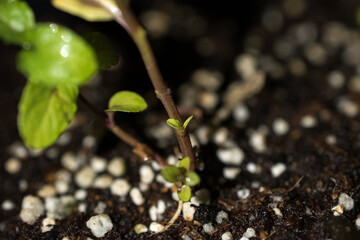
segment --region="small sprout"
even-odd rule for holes
[[[185,129],[186,129],[189,123],[193,118],[193,116],[191,116],[184,122],[183,127]]]
[[[171,118],[167,120],[167,124],[171,127],[178,130],[183,131],[185,130],[179,121],[175,119]]]
[[[117,111],[126,112],[140,112],[146,109],[147,108],[147,104],[145,100],[138,94],[134,92],[128,91],[120,91],[118,92],[112,96],[109,102],[107,111],[113,112]]]
[[[183,123],[185,124],[181,125],[180,121],[176,119],[171,118],[167,120],[167,124],[171,127],[178,130],[183,131],[185,131],[187,126],[188,126],[189,122],[192,120],[193,116],[191,116]]]
[[[191,197],[191,186],[195,186],[196,185],[200,182],[200,178],[197,173],[189,171],[190,164],[190,160],[187,156],[179,162],[178,167],[171,165],[164,168],[161,172],[162,176],[164,177],[166,181],[173,183],[175,183],[179,186],[178,191],[178,195],[179,199],[185,202],[189,201]]]

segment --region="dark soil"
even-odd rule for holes
[[[0,45],[1,92],[0,97],[1,120],[0,129],[0,203],[10,199],[15,205],[12,210],[0,209],[0,239],[80,239],[95,238],[86,224],[100,200],[107,204],[104,213],[109,215],[115,227],[102,239],[221,239],[224,232],[230,232],[234,240],[240,239],[249,227],[256,231],[256,239],[360,239],[360,232],[354,223],[360,216],[360,114],[351,115],[344,113],[343,106],[339,107],[339,101],[344,98],[349,99],[360,110],[360,92],[352,87],[350,79],[359,73],[360,62],[355,64],[345,63],[342,55],[349,42],[335,49],[326,49],[326,60],[321,64],[317,64],[308,59],[304,53],[305,46],[297,45],[291,56],[284,58],[275,55],[274,44],[281,38],[290,36],[294,26],[303,23],[312,23],[317,31],[314,41],[324,46],[322,37],[326,24],[333,21],[341,22],[345,28],[360,36],[360,31],[354,20],[356,1],[305,1],[308,9],[296,18],[287,17],[281,7],[282,1],[241,1],[241,7],[230,6],[236,3],[197,1],[133,1],[134,12],[139,16],[147,10],[156,9],[170,14],[174,18],[172,27],[160,38],[150,37],[165,78],[173,89],[178,89],[184,84],[190,83],[191,74],[197,69],[204,68],[221,72],[225,80],[217,93],[220,97],[226,90],[228,85],[241,79],[233,66],[235,57],[248,51],[249,36],[258,36],[262,44],[254,55],[259,59],[259,69],[266,71],[266,84],[259,93],[247,99],[244,103],[249,111],[249,119],[241,124],[231,115],[217,127],[210,123],[221,103],[214,109],[207,111],[196,105],[203,112],[203,117],[193,120],[189,131],[195,133],[198,128],[205,125],[210,128],[209,143],[200,145],[198,161],[204,164],[203,170],[198,172],[201,177],[201,184],[194,191],[204,188],[210,190],[211,200],[209,205],[203,204],[196,206],[194,221],[186,221],[181,217],[166,232],[156,235],[149,232],[140,234],[134,233],[134,226],[139,223],[149,226],[151,221],[148,211],[160,198],[166,202],[167,208],[159,223],[165,224],[174,214],[178,203],[171,198],[171,190],[156,181],[150,184],[149,189],[143,192],[145,203],[137,207],[128,195],[125,201],[111,194],[110,189],[87,188],[87,197],[81,202],[87,205],[85,213],[80,212],[77,204],[68,217],[58,220],[51,231],[41,233],[42,215],[33,226],[23,223],[19,216],[22,199],[27,195],[35,195],[44,184],[54,184],[55,173],[64,167],[60,164],[61,153],[68,151],[84,153],[87,159],[96,154],[109,160],[115,156],[121,156],[126,160],[127,170],[123,177],[133,186],[139,186],[139,166],[143,164],[132,152],[130,148],[112,135],[84,109],[80,107],[77,119],[81,122],[69,131],[72,140],[66,146],[54,145],[60,152],[59,157],[52,159],[45,154],[38,156],[28,156],[21,160],[22,168],[18,174],[10,174],[4,169],[5,162],[14,155],[10,148],[15,142],[21,142],[16,129],[16,107],[25,81],[15,68],[16,47]],[[118,115],[119,124],[165,155],[173,154],[175,139],[170,139],[164,148],[159,147],[156,137],[145,134],[144,125],[147,129],[167,119],[164,112],[155,97],[137,51],[124,31],[113,23],[87,23],[61,13],[35,1],[29,1],[40,21],[57,21],[79,32],[100,31],[108,35],[118,48],[121,56],[121,66],[117,69],[102,74],[101,84],[83,88],[82,93],[101,109],[105,108],[107,99],[120,88],[132,90],[145,94],[150,106],[147,112],[136,115]],[[211,140],[221,126],[229,131],[226,141],[232,141],[243,150],[245,157],[241,165],[233,167],[241,169],[235,179],[230,180],[223,176],[223,168],[229,167],[217,158],[217,149],[225,147]],[[268,9],[276,9],[283,13],[283,23],[278,30],[271,32],[262,23],[261,19]],[[261,125],[266,127],[266,151],[256,152],[249,142],[252,132],[257,131]],[[335,217],[332,208],[338,205],[338,196],[344,192],[354,200],[354,207]],[[210,38],[216,49],[207,56],[201,55],[196,51],[195,43],[204,37]],[[206,23],[206,28],[193,34],[183,22],[196,15]],[[289,60],[296,57],[303,60],[307,67],[303,75],[294,75],[288,68]],[[328,74],[334,70],[340,70],[345,76],[345,83],[337,89],[328,84]],[[289,125],[289,131],[281,137],[274,132],[272,125],[276,118],[284,118]],[[82,148],[82,139],[89,134],[96,136],[98,146],[91,149]],[[283,68],[283,74],[270,69],[261,60],[265,56],[269,56]],[[287,169],[277,178],[270,172],[275,163],[284,163]],[[318,120],[313,127],[304,127],[301,122],[307,114]],[[221,209],[228,213],[229,218],[218,224],[215,219]],[[260,173],[250,173],[246,167],[248,163],[255,163],[261,168]],[[241,189],[250,189],[250,195],[241,200],[236,193]],[[73,180],[66,195],[73,195],[78,188]],[[215,229],[209,233],[204,232],[203,225],[211,222]],[[23,179],[29,184],[25,190],[20,190],[19,183]],[[182,100],[175,90],[174,95],[178,103]],[[336,138],[334,143],[329,140],[329,135]],[[276,214],[275,207],[281,212],[282,216]],[[360,41],[355,35],[353,41]]]

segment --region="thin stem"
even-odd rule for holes
[[[167,224],[164,228],[164,229],[158,232],[152,234],[151,236],[154,235],[161,233],[165,231],[173,225],[179,217],[181,213],[183,205],[183,201],[181,200],[179,200],[177,209],[173,217],[169,220]]]
[[[144,161],[155,159],[161,166],[166,166],[167,164],[165,160],[158,154],[156,153],[149,147],[146,144],[142,143],[132,136],[123,130],[115,123],[114,118],[114,113],[110,112],[106,113],[99,110],[89,102],[79,93],[79,99],[80,103],[84,105],[88,109],[96,115],[98,119],[104,123],[104,125],[118,137],[133,148],[133,152],[138,156]]]
[[[107,112],[107,116],[108,116],[107,120],[106,125],[113,133],[125,142],[132,147],[134,147],[139,144],[139,141],[129,134],[127,133],[123,130],[115,123],[114,118],[114,112]]]
[[[82,105],[83,105],[95,115],[100,120],[105,124],[106,124],[108,116],[105,114],[106,113],[99,110],[93,105],[89,102],[79,93],[78,99]]]
[[[147,71],[155,90],[157,96],[165,107],[169,117],[178,120],[182,124],[183,122],[178,111],[171,95],[171,91],[166,85],[160,72],[155,58],[146,35],[144,28],[140,25],[127,5],[124,4],[122,0],[117,1],[120,11],[112,11],[116,20],[120,25],[124,26],[124,21],[126,24],[125,28],[135,43],[140,53]],[[186,130],[185,131],[175,130],[175,134],[177,138],[183,157],[190,157],[191,162],[189,171],[193,171],[195,167],[195,157],[189,136]]]

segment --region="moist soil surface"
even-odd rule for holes
[[[193,189],[192,206],[196,209],[192,221],[185,221],[183,215],[164,233],[154,234],[150,230],[140,234],[135,233],[134,226],[141,223],[148,227],[153,221],[165,225],[176,211],[177,201],[173,199],[172,189],[159,180],[159,170],[154,162],[144,163],[133,154],[131,148],[112,135],[81,104],[73,125],[54,146],[41,152],[33,152],[23,147],[16,128],[16,108],[25,80],[16,70],[15,62],[17,47],[1,45],[1,111],[0,204],[0,239],[97,239],[86,225],[90,217],[102,213],[110,217],[114,227],[101,239],[244,239],[343,239],[360,239],[360,124],[359,119],[360,97],[360,32],[355,20],[356,1],[312,1],[298,0],[276,1],[242,1],[240,7],[228,6],[236,3],[209,3],[205,1],[137,1],[133,0],[135,14],[149,21],[157,17],[169,24],[149,32],[149,36],[165,78],[173,90],[173,94],[184,114],[184,119],[191,114],[196,115],[188,128],[197,143],[198,163],[197,171],[201,177],[201,183]],[[99,74],[93,82],[81,90],[83,95],[101,109],[105,109],[107,100],[115,92],[122,89],[134,90],[144,95],[150,107],[145,113],[116,116],[119,125],[158,151],[171,162],[178,158],[176,143],[169,127],[164,124],[167,118],[155,97],[138,53],[125,32],[114,23],[87,23],[30,0],[39,21],[58,21],[80,33],[99,31],[110,37],[120,52],[120,63],[109,71]],[[91,186],[84,188],[85,198],[75,195],[82,189],[76,181],[77,172],[90,164],[94,155],[103,158],[108,162],[115,157],[122,157],[127,169],[121,176],[112,176],[105,168],[95,175],[107,174],[111,179],[124,178],[131,186],[140,188],[145,203],[136,205],[128,193],[123,198],[113,194],[109,186],[103,188]],[[74,200],[56,221],[51,230],[43,232],[42,222],[48,210],[32,225],[24,223],[19,216],[23,198],[28,195],[38,196],[45,185],[55,187],[60,172],[65,172],[70,176],[66,190],[39,197],[43,203],[48,196],[58,199],[69,195]],[[226,102],[223,97],[230,90],[248,81],[247,71],[264,72],[266,81],[257,92],[247,91],[246,98],[234,103],[229,115],[220,121],[213,121]],[[156,177],[144,186],[139,171],[143,165],[150,166]],[[81,166],[71,171],[63,162],[65,153],[72,153]],[[11,174],[6,166],[12,157],[19,160],[22,168],[17,172]],[[149,213],[152,206],[158,206],[158,211],[155,217]],[[220,222],[218,214],[221,210],[228,214]],[[160,213],[159,201],[167,207]],[[205,73],[205,78],[199,78],[199,69]],[[227,158],[221,154],[222,149],[227,151]],[[215,79],[215,87],[211,87],[211,79]]]

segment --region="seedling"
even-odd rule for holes
[[[196,185],[200,182],[200,178],[195,172],[191,172],[189,171],[190,163],[190,159],[187,157],[180,161],[177,167],[172,165],[168,166],[165,167],[161,172],[166,181],[173,183],[175,183],[178,188],[178,196],[180,200],[185,201],[185,202],[190,200],[191,196],[191,187]]]
[[[90,104],[79,92],[79,87],[87,83],[97,71],[107,69],[117,62],[117,56],[106,38],[98,32],[86,35],[87,41],[65,27],[52,23],[36,23],[32,11],[25,2],[18,0],[5,0],[0,2],[0,37],[6,43],[19,45],[23,49],[18,53],[17,64],[19,69],[27,78],[27,83],[25,87],[19,104],[18,125],[20,134],[26,146],[36,149],[46,148],[52,145],[66,129],[74,117],[77,107],[77,99],[94,113],[116,135],[132,147],[134,153],[144,160],[156,159],[163,168],[162,173],[167,181],[174,183],[178,186],[179,205],[176,213],[165,229],[172,225],[180,214],[183,201],[189,201],[191,194],[191,187],[201,182],[199,176],[194,172],[195,166],[195,158],[189,136],[186,130],[192,116],[183,123],[179,113],[171,96],[171,92],[164,82],[147,39],[145,31],[136,19],[129,8],[127,0],[52,0],[53,5],[60,9],[90,21],[107,21],[114,20],[124,27],[136,44],[142,57],[157,96],[163,104],[169,116],[167,123],[174,129],[183,157],[178,166],[168,166],[162,158],[146,145],[124,131],[114,121],[114,112],[139,112],[145,110],[147,105],[144,99],[136,93],[128,91],[121,91],[114,94],[109,101],[108,108],[104,111],[100,111]]]

